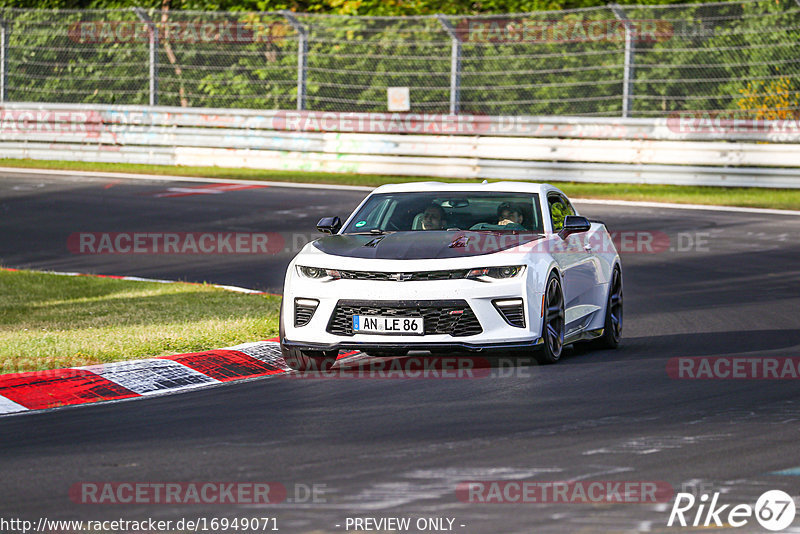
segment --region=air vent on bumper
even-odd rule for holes
[[[521,328],[525,328],[526,324],[525,320],[523,300],[522,298],[515,298],[511,299],[500,299],[492,301],[495,307],[507,323],[512,326]]]
[[[315,299],[299,298],[295,298],[294,302],[295,306],[294,311],[294,323],[295,327],[301,327],[307,325],[313,316],[319,304],[319,301]]]

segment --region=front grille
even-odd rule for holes
[[[294,323],[295,327],[301,327],[308,324],[313,316],[318,306],[318,301],[313,301],[317,303],[312,305],[308,304],[302,304],[299,302],[307,301],[311,302],[311,299],[295,299]]]
[[[508,324],[515,327],[524,328],[526,324],[525,319],[524,308],[521,298],[519,304],[509,305],[498,305],[498,301],[492,301],[498,311]]]
[[[337,335],[353,336],[352,323],[352,315],[368,315],[422,317],[424,322],[424,334],[428,335],[437,334],[446,334],[456,337],[461,337],[474,335],[482,333],[482,328],[476,316],[465,300],[432,301],[381,301],[377,302],[353,301],[342,300],[337,303],[328,325],[327,332]]]
[[[343,279],[368,280],[389,281],[432,281],[454,279],[462,279],[466,277],[470,269],[461,269],[459,270],[449,270],[423,271],[403,273],[363,271],[349,271],[339,270],[340,277]]]

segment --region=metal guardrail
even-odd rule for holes
[[[0,133],[31,130],[25,123],[53,124],[58,130],[120,132],[135,126],[176,128],[186,127],[246,129],[251,136],[255,130],[302,132],[372,133],[467,135],[485,135],[511,137],[539,137],[697,141],[734,141],[784,143],[800,143],[800,118],[780,120],[743,119],[731,114],[719,113],[677,113],[667,118],[610,118],[604,117],[499,115],[341,112],[312,112],[308,111],[131,106],[92,104],[23,103],[0,104]]]
[[[749,122],[686,118],[668,119],[626,119],[570,117],[518,117],[459,115],[272,111],[123,106],[13,103],[0,107],[0,155],[18,158],[208,166],[463,178],[501,178],[548,181],[553,180],[800,188],[800,124],[785,121]]]

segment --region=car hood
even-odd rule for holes
[[[541,234],[527,233],[452,231],[413,231],[392,233],[381,235],[334,235],[323,237],[313,243],[316,248],[329,255],[371,259],[398,259],[403,260],[456,258],[491,254],[544,238]]]

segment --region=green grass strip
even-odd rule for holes
[[[90,277],[78,277],[26,271],[0,270],[0,374],[60,368],[209,350],[277,336],[280,298],[275,296],[241,294],[203,284],[142,282]]]

